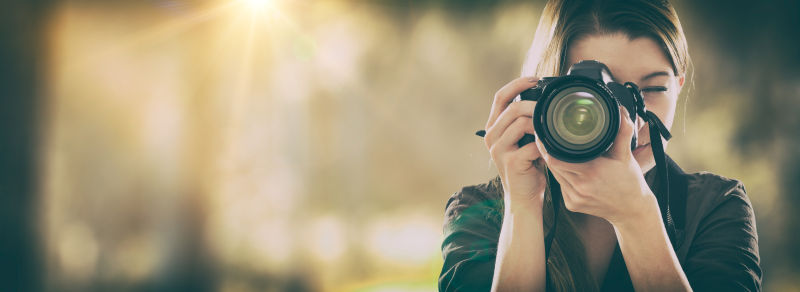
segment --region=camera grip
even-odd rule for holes
[[[542,91],[543,86],[550,80],[554,78],[551,77],[545,77],[538,81],[536,86],[527,89],[521,92],[512,102],[517,102],[523,100],[534,101],[538,101]],[[518,147],[522,147],[536,140],[535,136],[527,133],[517,142]],[[486,130],[478,130],[475,134],[481,137],[485,137],[486,133]]]
[[[538,82],[536,86],[525,90],[520,93],[519,97],[516,101],[524,100],[533,101],[538,101],[539,98],[542,92],[543,85],[545,85],[547,80],[543,79]],[[524,146],[535,141],[536,140],[534,135],[528,134],[526,133],[517,143],[518,147],[522,148]]]
[[[520,148],[530,143],[535,142],[535,140],[536,140],[534,135],[528,134],[526,133],[517,143],[518,147],[520,147]]]

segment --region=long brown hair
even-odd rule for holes
[[[567,52],[571,45],[582,38],[590,35],[623,33],[631,39],[642,37],[650,38],[660,45],[672,64],[675,76],[685,76],[690,64],[686,40],[677,15],[674,9],[667,1],[651,0],[551,0],[546,5],[540,19],[533,42],[528,52],[522,71],[522,76],[535,76],[540,77],[564,75],[567,69]],[[547,263],[550,281],[547,285],[557,291],[599,291],[599,285],[591,274],[587,265],[585,250],[569,212],[561,211],[557,221],[558,225]],[[545,230],[549,230],[553,223],[552,203],[550,199],[550,186],[547,187],[545,196],[544,217]],[[560,205],[561,210],[567,210],[562,201]],[[501,190],[501,183],[496,179],[496,184]]]

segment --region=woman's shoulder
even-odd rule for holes
[[[749,236],[755,239],[755,212],[741,181],[705,171],[685,175],[687,179],[686,216],[686,229],[688,244],[704,240],[697,237],[702,235],[713,241],[722,238],[730,234],[738,234],[743,238]],[[689,246],[685,246],[684,255],[688,252]],[[744,242],[741,246],[746,246],[749,242]]]
[[[739,290],[760,291],[761,275],[755,217],[752,205],[741,181],[712,173],[703,171],[684,175],[687,180],[686,222],[684,241],[676,252],[689,281],[696,290],[711,290],[716,291]]]
[[[479,218],[487,220],[491,223],[495,223],[501,220],[503,204],[502,189],[499,176],[484,183],[464,186],[459,190],[453,193],[448,200],[445,207],[446,210],[445,215],[447,222],[454,222],[458,220],[470,218],[475,219]]]
[[[686,174],[687,186],[687,200],[689,205],[704,206],[711,208],[731,199],[740,200],[750,206],[750,201],[746,193],[744,185],[740,180],[730,178],[706,171],[691,173]]]
[[[462,188],[451,195],[450,201],[456,200],[464,202],[468,202],[489,200],[502,199],[502,189],[499,176],[486,182],[478,184],[463,186]]]

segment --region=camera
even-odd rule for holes
[[[557,77],[543,77],[535,86],[520,93],[515,101],[526,100],[537,101],[532,117],[535,130],[540,141],[550,155],[559,160],[576,163],[589,161],[601,155],[610,149],[619,131],[620,112],[619,105],[626,107],[632,121],[637,121],[637,114],[643,112],[644,104],[639,88],[632,82],[622,84],[615,82],[613,76],[607,66],[595,60],[585,60],[571,66],[566,75]],[[535,140],[534,135],[527,134],[517,143],[521,147]],[[634,131],[630,146],[633,151],[637,144],[637,126]]]

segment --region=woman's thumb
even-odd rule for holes
[[[619,131],[617,136],[612,147],[609,151],[612,157],[617,158],[623,158],[631,156],[631,142],[634,130],[634,126],[633,121],[631,121],[629,113],[624,106],[620,106],[620,122]]]

